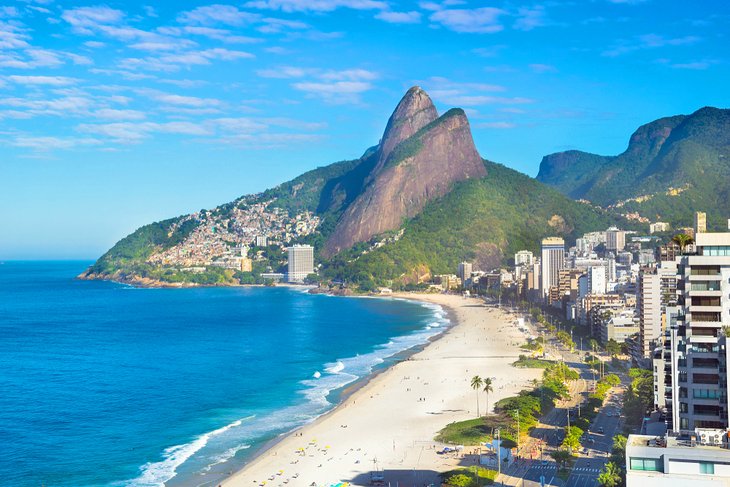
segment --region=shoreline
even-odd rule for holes
[[[454,295],[433,294],[396,293],[372,298],[400,299],[441,306],[451,323],[446,328],[425,343],[404,351],[403,358],[344,387],[336,405],[330,410],[305,425],[275,438],[262,445],[238,471],[214,484],[234,487],[246,485],[326,485],[343,481],[356,485],[369,485],[369,473],[375,469],[386,469],[386,481],[411,480],[416,473],[414,469],[402,469],[405,460],[423,461],[430,469],[418,474],[423,480],[432,479],[440,472],[455,468],[457,462],[443,464],[445,458],[435,455],[435,435],[451,421],[474,418],[474,393],[468,385],[461,384],[467,377],[443,377],[442,384],[451,381],[458,382],[460,391],[443,394],[445,386],[436,387],[428,381],[403,391],[403,380],[412,380],[410,375],[398,380],[398,374],[413,372],[425,375],[433,371],[427,363],[432,360],[473,363],[481,358],[489,360],[490,356],[472,356],[473,351],[505,353],[500,347],[490,347],[488,335],[475,334],[480,323],[486,323],[496,334],[512,327],[511,342],[503,344],[512,348],[512,355],[497,355],[498,369],[510,368],[509,374],[501,374],[489,399],[492,405],[499,399],[523,389],[523,385],[511,380],[505,389],[505,381],[518,377],[525,385],[538,374],[534,371],[515,369],[511,364],[517,357],[519,350],[517,346],[525,337],[515,338],[516,327],[510,325],[513,316],[501,310],[487,307],[482,300]],[[412,393],[417,388],[432,395],[417,396],[415,411],[402,411],[392,428],[386,426],[382,432],[376,432],[379,423],[393,421],[391,407],[383,404],[383,392],[396,405],[414,401]],[[415,423],[414,437],[408,447],[409,428],[395,436],[392,430],[403,422]],[[438,357],[442,343],[455,356]],[[422,411],[426,405],[439,407],[437,400],[441,395],[441,411]],[[367,443],[367,448],[378,452],[370,453],[355,445]],[[480,351],[468,346],[475,341],[481,342]],[[401,438],[381,438],[385,434]],[[401,472],[390,467],[401,465]],[[197,485],[213,485],[212,481]],[[416,459],[414,449],[419,451]]]
[[[247,468],[261,456],[265,455],[282,442],[309,426],[325,420],[329,416],[335,413],[338,408],[380,376],[399,364],[406,361],[438,340],[454,326],[456,322],[451,309],[446,307],[442,307],[447,314],[449,322],[438,334],[428,338],[426,342],[401,351],[391,357],[402,356],[402,357],[383,367],[375,368],[371,373],[344,386],[339,393],[337,402],[332,408],[318,416],[311,421],[279,435],[267,441],[250,454],[250,459],[233,473],[234,476]],[[413,301],[421,303],[429,301],[401,296],[379,296],[356,295],[343,297],[360,297],[394,299]],[[223,479],[212,484],[207,482],[196,485],[200,487],[216,484],[227,485]],[[337,297],[341,296],[331,295]]]

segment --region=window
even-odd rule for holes
[[[690,269],[690,275],[720,275],[720,266],[695,266]]]
[[[702,255],[709,256],[730,256],[730,246],[702,246],[701,251]]]
[[[696,399],[717,399],[721,398],[719,390],[705,389],[693,389],[693,397]]]
[[[720,291],[720,281],[700,281],[698,282],[691,282],[691,291]]]
[[[632,457],[630,460],[630,469],[633,470],[652,471],[656,471],[660,472],[663,471],[663,466],[658,459],[646,458],[636,458]]]
[[[703,474],[714,474],[714,463],[708,462],[701,462],[699,463],[700,469],[700,473]]]

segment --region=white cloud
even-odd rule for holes
[[[63,11],[61,17],[72,26],[73,30],[79,33],[87,35],[91,35],[99,25],[118,24],[124,20],[125,15],[123,11],[104,6],[92,6],[90,7],[81,7]]]
[[[288,30],[301,30],[309,28],[309,25],[303,22],[276,18],[267,18],[263,19],[264,25],[256,29],[260,32],[269,34],[282,32]]]
[[[6,78],[16,84],[25,85],[36,85],[59,86],[66,86],[74,84],[79,80],[73,78],[58,76],[31,76],[11,75]]]
[[[249,2],[244,6],[261,9],[280,10],[286,12],[301,12],[305,11],[324,12],[332,11],[338,8],[348,8],[360,10],[385,10],[389,7],[386,2],[377,0],[258,0]]]
[[[701,61],[696,61],[684,63],[670,63],[669,66],[676,69],[697,70],[705,70],[709,68],[714,64],[716,64],[716,61],[710,60],[703,60]]]
[[[107,120],[121,121],[142,120],[146,118],[145,113],[135,110],[125,110],[105,108],[94,111],[91,115],[97,118]]]
[[[205,98],[186,96],[147,89],[136,90],[141,95],[146,96],[161,103],[169,105],[191,107],[218,107],[223,104],[220,100],[212,98]]]
[[[546,25],[547,21],[544,7],[539,5],[531,8],[522,7],[524,8],[518,8],[517,19],[512,27],[517,30],[528,31],[538,27]]]
[[[536,63],[534,64],[530,64],[529,67],[533,72],[541,74],[544,73],[554,73],[558,71],[556,67],[552,65],[546,64]]]
[[[190,11],[181,13],[178,17],[178,21],[185,24],[204,25],[215,25],[220,24],[234,26],[241,26],[258,20],[259,15],[243,11],[232,5],[215,4],[211,5],[198,7]]]
[[[420,23],[421,19],[421,13],[417,11],[401,12],[386,11],[382,11],[375,15],[376,18],[384,21],[390,23],[398,23],[407,24]]]
[[[434,99],[452,106],[466,107],[495,104],[521,104],[532,103],[533,100],[522,97],[514,97],[496,96],[486,93],[493,92],[499,92],[507,90],[503,86],[480,83],[462,82],[456,82],[445,78],[435,77],[428,80],[424,83],[428,88],[428,92]]]
[[[295,67],[287,66],[280,67],[258,70],[257,73],[260,76],[264,78],[275,78],[280,79],[295,78],[299,78],[303,77],[308,74],[309,71],[307,69]]]
[[[498,122],[489,122],[481,123],[477,125],[480,128],[505,129],[515,128],[517,125],[511,122],[501,121]]]
[[[17,136],[10,142],[13,146],[21,148],[30,149],[40,152],[47,152],[52,150],[65,149],[73,149],[82,146],[100,145],[102,141],[92,138],[66,137],[42,136]]]
[[[96,124],[81,124],[77,126],[78,132],[107,137],[118,143],[137,143],[149,137],[154,133],[201,136],[211,135],[210,131],[201,125],[189,122],[166,122],[162,123],[152,122],[133,123],[131,122],[117,122],[119,123]]]
[[[701,37],[690,35],[678,37],[668,37],[655,34],[646,34],[637,37],[630,41],[623,40],[618,42],[615,46],[603,52],[602,56],[615,57],[639,50],[676,46],[685,46],[694,44],[701,41]]]
[[[326,102],[338,104],[347,103],[356,103],[360,101],[359,95],[373,88],[371,82],[361,81],[337,81],[335,82],[301,82],[295,83],[291,86],[296,89],[321,98]]]
[[[363,81],[361,80],[371,81],[378,78],[378,74],[374,72],[362,69],[348,69],[344,70],[336,71],[333,70],[322,73],[319,77],[324,80],[345,80],[356,81],[354,80]]]
[[[0,21],[0,49],[17,49],[30,47],[29,43],[26,41],[31,38],[18,26],[4,21]]]
[[[491,7],[485,7],[474,9],[452,9],[436,11],[430,17],[431,21],[453,31],[463,33],[495,33],[503,30],[503,25],[499,22],[499,17],[507,13],[503,10]]]
[[[213,60],[230,61],[255,58],[253,54],[242,51],[231,50],[223,48],[213,48],[200,51],[187,51],[163,55],[158,57],[136,58],[127,58],[122,60],[117,64],[124,70],[128,70],[133,72],[139,69],[148,69],[154,71],[161,71],[170,72],[177,71],[185,67],[206,65],[210,65]]]

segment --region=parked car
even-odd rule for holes
[[[603,434],[604,434],[604,429],[603,427],[599,427],[598,429],[598,433]]]

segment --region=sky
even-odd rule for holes
[[[625,150],[630,134],[642,124],[664,116],[690,113],[704,106],[730,107],[729,39],[730,4],[723,0],[566,0],[542,1],[248,0],[232,3],[163,0],[91,2],[50,0],[20,0],[0,8],[0,259],[95,259],[117,241],[143,224],[218,205],[272,187],[318,166],[357,157],[378,142],[390,114],[409,86],[419,85],[429,93],[440,112],[459,106],[468,113],[476,145],[482,156],[534,176],[544,155],[572,148],[613,156]]]

